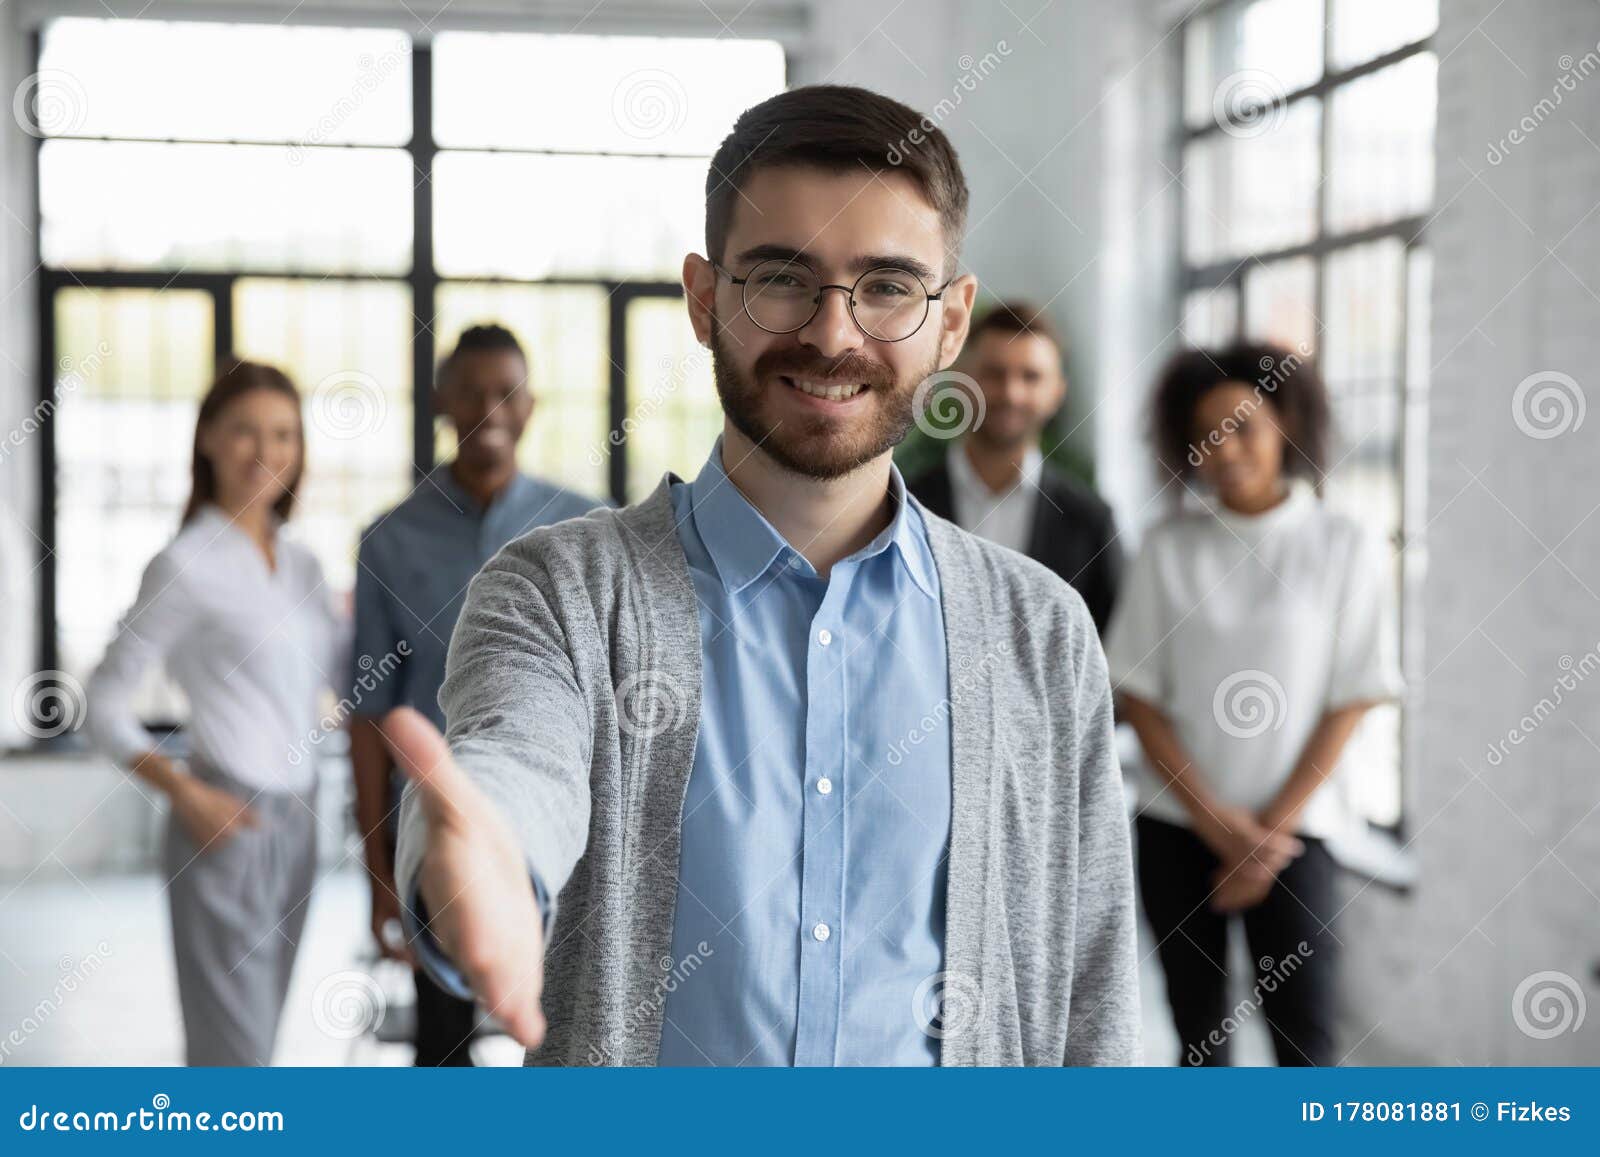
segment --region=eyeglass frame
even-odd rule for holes
[[[716,272],[727,276],[730,284],[741,287],[741,307],[746,316],[764,332],[779,335],[796,333],[812,323],[821,311],[824,292],[832,288],[847,293],[847,310],[854,324],[868,339],[892,344],[907,340],[922,330],[931,309],[927,302],[942,301],[943,294],[960,275],[954,275],[939,286],[936,292],[929,293],[920,276],[911,270],[891,265],[879,265],[866,270],[850,285],[820,283],[821,275],[804,262],[779,257],[764,259],[753,265],[750,272],[768,263],[781,263],[802,269],[820,280],[812,314],[799,325],[787,330],[772,330],[760,323],[750,310],[743,287],[749,283],[749,276],[739,277],[715,261],[707,261]],[[913,277],[923,289],[925,300],[925,312],[917,326],[901,338],[880,338],[866,330],[855,314],[855,290],[868,276],[886,270]]]

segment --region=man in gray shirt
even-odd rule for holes
[[[394,888],[393,853],[399,793],[389,753],[378,734],[376,720],[401,704],[418,710],[442,730],[446,724],[437,696],[444,677],[446,649],[474,573],[502,547],[533,528],[584,514],[598,502],[524,474],[517,467],[516,450],[534,407],[526,357],[514,334],[499,325],[480,325],[467,329],[440,367],[435,402],[457,433],[457,455],[428,473],[405,500],[376,520],[362,535],[355,588],[355,643],[349,679],[356,711],[350,730],[357,813],[371,888],[373,934],[383,955],[412,964],[410,950],[387,930],[397,930],[400,907]],[[475,1006],[444,991],[417,969],[417,1066],[471,1064],[468,1046],[474,1030]]]
[[[711,352],[725,423],[721,440],[692,484],[669,473],[642,502],[534,531],[504,548],[474,579],[451,645],[441,698],[449,735],[403,707],[384,719],[383,732],[408,776],[395,875],[416,949],[444,983],[477,993],[539,1064],[1130,1064],[1140,1059],[1131,859],[1105,661],[1083,599],[1044,566],[964,532],[910,498],[892,461],[935,372],[952,363],[966,334],[977,279],[957,269],[968,191],[950,142],[911,108],[861,88],[817,86],[790,90],[744,112],[712,160],[707,179],[706,255],[687,255],[682,272],[692,327]]]

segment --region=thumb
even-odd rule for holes
[[[455,813],[456,803],[471,787],[470,782],[455,764],[446,741],[435,725],[418,711],[409,707],[398,707],[384,716],[378,725],[399,769],[418,789],[425,808],[437,818],[446,819]]]

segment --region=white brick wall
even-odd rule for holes
[[[1600,955],[1600,673],[1595,671],[1495,767],[1488,748],[1558,688],[1564,657],[1577,662],[1600,646],[1600,412],[1560,437],[1531,438],[1513,418],[1517,384],[1538,371],[1560,371],[1576,379],[1584,404],[1600,405],[1600,71],[1561,93],[1561,104],[1542,114],[1534,109],[1600,40],[1600,8],[1586,0],[1543,0],[1534,19],[1524,6],[1483,0],[1451,0],[1441,5],[1437,215],[1427,229],[1435,260],[1426,583],[1420,765],[1415,767],[1407,816],[1421,878],[1407,899],[1365,892],[1349,907],[1342,936],[1349,946],[1350,1042],[1358,1059],[1527,1064],[1600,1063],[1600,999],[1593,972]],[[1518,1028],[1512,996],[1525,979],[1544,970],[1567,974],[1595,1006],[1579,1030],[1537,1040]],[[1494,165],[1486,153],[1527,115],[1542,121]],[[1524,1015],[1538,1029],[1540,1011]]]

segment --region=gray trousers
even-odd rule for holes
[[[269,1064],[315,876],[317,827],[311,798],[250,788],[217,769],[194,761],[190,766],[194,775],[247,800],[260,826],[240,829],[231,839],[202,851],[175,816],[169,818],[164,848],[164,861],[188,1064],[192,1066],[248,1066]]]

